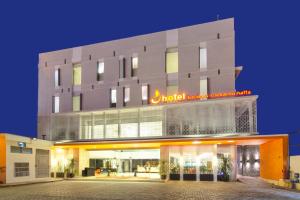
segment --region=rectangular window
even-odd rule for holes
[[[12,146],[10,147],[11,153],[15,153],[28,154],[32,154],[32,148],[28,148],[15,146]]]
[[[121,137],[127,138],[128,137],[138,137],[138,123],[128,123],[124,124],[120,124],[120,131]]]
[[[176,49],[171,49],[167,51],[166,56],[166,72],[169,73],[177,73],[178,71],[178,50]]]
[[[138,64],[138,57],[132,57],[131,62],[132,60],[131,64],[132,63],[131,75],[132,77],[136,77],[137,76]]]
[[[206,69],[207,67],[207,48],[200,48],[199,52],[200,52],[199,59],[200,65],[199,63],[200,69]]]
[[[130,88],[129,87],[125,87],[124,90],[124,102],[125,104],[130,101]]]
[[[52,112],[55,113],[59,113],[60,107],[60,97],[58,96],[53,96],[52,99]]]
[[[81,111],[82,107],[82,95],[77,95],[79,96],[73,96],[72,102],[73,100],[73,110],[74,112]]]
[[[158,136],[162,136],[162,128],[163,126],[162,121],[155,121],[153,122],[141,122],[140,125],[140,136],[143,137],[149,137]]]
[[[29,176],[29,163],[27,162],[25,163],[14,163],[15,178],[16,177],[20,177]]]
[[[78,86],[76,85],[81,85],[81,64],[74,64],[73,67],[73,85]]]
[[[142,91],[142,101],[148,101],[148,85],[143,85],[141,89]]]
[[[208,90],[207,87],[208,89],[207,78],[204,79],[201,79],[200,82],[200,95],[207,95],[208,94]]]
[[[116,138],[120,137],[118,135],[119,125],[117,124],[107,124],[106,127],[106,138]]]
[[[97,81],[103,81],[104,67],[104,62],[99,61],[97,64]]]
[[[60,78],[60,69],[55,69],[55,87],[59,87],[61,85]]]
[[[125,78],[125,62],[126,62],[125,58],[121,58],[119,61],[119,78]]]
[[[117,99],[117,90],[115,89],[111,89],[110,91],[110,95],[111,107],[116,107]]]

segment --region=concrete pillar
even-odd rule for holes
[[[213,147],[213,172],[214,182],[217,182],[218,164],[217,153],[217,144],[214,144]]]
[[[184,167],[184,163],[183,152],[183,148],[181,145],[180,150],[180,181],[183,181]]]
[[[160,161],[166,161],[167,163],[167,175],[166,180],[169,180],[169,146],[161,146],[160,149]]]
[[[199,150],[200,146],[198,145],[196,148],[196,181],[200,181],[200,163],[199,154]]]
[[[238,168],[237,163],[237,146],[235,145],[231,145],[230,148],[230,152],[229,152],[231,156],[232,166],[232,171],[230,179],[231,181],[235,181],[237,178],[237,168],[238,170],[237,166]]]

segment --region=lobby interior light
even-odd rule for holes
[[[203,142],[199,141],[193,141],[192,144],[201,144]]]
[[[230,140],[226,142],[230,143],[234,143],[234,141],[232,140]]]

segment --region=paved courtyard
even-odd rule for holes
[[[201,199],[205,200],[248,199],[282,199],[286,200],[291,199],[300,199],[300,193],[284,190],[272,188],[264,184],[258,184],[254,185],[247,183],[242,183],[238,182],[232,183],[224,183],[220,182],[216,183],[210,182],[169,182],[165,183],[155,182],[126,182],[104,181],[60,181],[58,182],[46,183],[9,187],[0,188],[0,200],[52,200],[56,199],[69,200],[90,199],[88,200],[99,199],[109,200],[107,199],[119,200],[123,199],[127,200],[140,200],[149,199],[153,200],[158,199],[169,200]]]

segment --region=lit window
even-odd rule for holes
[[[138,123],[128,123],[124,124],[120,124],[120,131],[121,137],[138,137]]]
[[[162,128],[163,126],[162,121],[155,121],[153,122],[141,122],[140,125],[140,136],[143,137],[149,137],[158,136],[162,136]]]
[[[143,85],[142,88],[142,99],[143,101],[147,101],[148,99],[148,85]]]
[[[132,77],[136,77],[137,76],[138,62],[138,57],[132,57],[132,64],[131,75]]]
[[[82,110],[81,109],[81,95],[77,95],[79,96],[73,96],[73,110],[74,112]]]
[[[178,52],[177,50],[175,51],[176,50],[169,52],[166,53],[166,72],[169,73],[174,73],[178,72]]]
[[[112,104],[116,104],[117,102],[117,90],[115,89],[111,89],[111,102]]]
[[[200,48],[200,56],[199,54],[200,58],[199,60],[200,62],[200,69],[206,69],[207,67],[207,49],[205,48]]]
[[[102,81],[103,80],[104,68],[104,62],[98,62],[97,65],[97,81]]]
[[[60,82],[60,69],[55,69],[55,87],[59,87],[61,83]]]
[[[81,85],[81,64],[74,64],[73,67],[73,85]]]
[[[59,108],[60,100],[59,96],[54,96],[53,99],[53,113],[59,113]]]
[[[129,87],[125,87],[124,90],[124,103],[126,103],[130,101],[130,88]]]
[[[207,86],[208,88],[207,83],[207,78],[205,79],[201,79],[200,82],[200,95],[207,95]]]
[[[138,57],[132,57],[132,67],[133,69],[137,69],[138,67]]]

